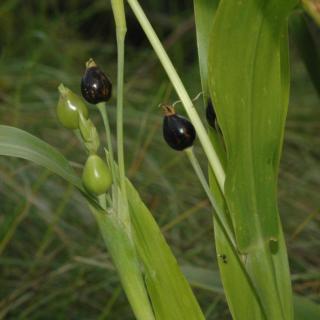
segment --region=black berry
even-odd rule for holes
[[[196,136],[195,128],[189,120],[179,115],[177,115],[173,107],[167,105],[163,107],[165,112],[163,123],[163,136],[168,145],[172,148],[176,150],[180,151],[192,146]]]
[[[107,101],[110,99],[112,91],[112,83],[108,78],[95,63],[91,58],[86,65],[86,70],[81,80],[81,91],[83,96],[89,103],[94,104]]]

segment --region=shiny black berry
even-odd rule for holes
[[[163,106],[165,113],[163,124],[163,136],[168,145],[172,148],[180,151],[192,146],[196,136],[195,128],[189,120],[179,115],[177,115],[173,107],[167,105]]]
[[[86,70],[81,80],[81,91],[83,96],[89,103],[94,104],[107,101],[110,99],[112,92],[112,83],[108,78],[95,63],[91,58],[86,64]]]
[[[216,120],[216,116],[212,102],[212,101],[209,97],[206,110],[206,115],[207,121],[210,126],[215,129],[216,128],[215,124]]]

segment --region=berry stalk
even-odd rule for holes
[[[184,150],[187,155],[192,166],[205,192],[211,204],[214,209],[214,214],[220,225],[233,247],[234,248],[236,248],[235,237],[230,225],[226,219],[225,215],[222,213],[214,198],[207,181],[199,163],[199,162],[195,155],[192,147]]]

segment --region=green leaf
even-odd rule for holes
[[[215,104],[218,120],[222,130],[228,153],[228,164],[225,191],[229,207],[233,217],[239,249],[243,252],[247,252],[259,243],[262,236],[264,240],[277,239],[278,235],[276,196],[276,174],[273,165],[278,162],[277,153],[282,142],[279,138],[283,131],[287,106],[283,105],[282,94],[280,51],[280,46],[287,17],[293,1],[256,1],[250,0],[231,4],[227,1],[221,1],[216,16],[211,39],[209,58],[209,81],[211,95]]]
[[[225,240],[219,226],[215,225],[217,250],[219,255],[226,255],[228,262],[219,261],[222,279],[231,311],[235,319],[248,319],[246,310],[252,305],[252,319],[292,319],[292,298],[286,250],[277,207],[277,178],[288,102],[289,84],[287,30],[287,18],[296,1],[292,0],[283,1],[249,0],[238,2],[231,2],[227,0],[221,0],[216,14],[210,42],[209,55],[209,87],[212,100],[215,104],[218,121],[222,130],[227,150],[225,197],[235,230],[239,254],[232,249]],[[214,191],[215,184],[211,183]]]
[[[134,239],[139,256],[142,262],[148,291],[154,310],[157,319],[186,319],[191,320],[204,319],[204,316],[199,306],[189,285],[181,271],[174,256],[173,255],[151,213],[141,200],[138,194],[132,185],[127,180],[127,194],[130,208],[132,224],[134,232]]]
[[[81,180],[75,173],[68,162],[61,153],[45,142],[38,138],[20,129],[8,126],[0,125],[0,155],[20,158],[28,160],[46,168],[72,184],[80,190],[83,190]]]

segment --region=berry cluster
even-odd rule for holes
[[[112,184],[112,176],[109,167],[101,157],[96,154],[99,147],[99,138],[95,126],[89,118],[89,113],[85,104],[81,98],[69,89],[65,87],[61,84],[59,87],[60,95],[59,101],[57,107],[57,115],[59,120],[63,126],[69,129],[80,130],[81,135],[89,155],[83,169],[82,178],[83,185],[88,192],[94,195],[100,195],[106,193],[110,188]],[[110,100],[112,89],[112,84],[108,78],[95,63],[91,58],[87,63],[85,72],[81,80],[81,91],[84,98],[88,103],[96,104]]]
[[[101,157],[97,155],[100,142],[95,126],[89,118],[89,113],[87,107],[81,98],[62,84],[59,86],[60,96],[57,107],[57,116],[62,125],[68,129],[79,130],[83,141],[89,154],[88,158],[84,166],[82,177],[83,185],[88,192],[95,195],[100,195],[106,193],[110,188],[112,184],[112,176],[110,172],[109,167]],[[163,105],[164,114],[163,125],[163,136],[168,145],[175,150],[181,151],[191,147],[196,137],[196,132],[192,123],[187,119],[177,113],[172,105]],[[81,81],[81,92],[84,99],[88,102],[95,105],[110,100],[112,93],[112,83],[91,58],[86,64],[86,69]],[[209,98],[206,111],[207,121],[212,128],[216,128],[216,117],[211,99]]]

